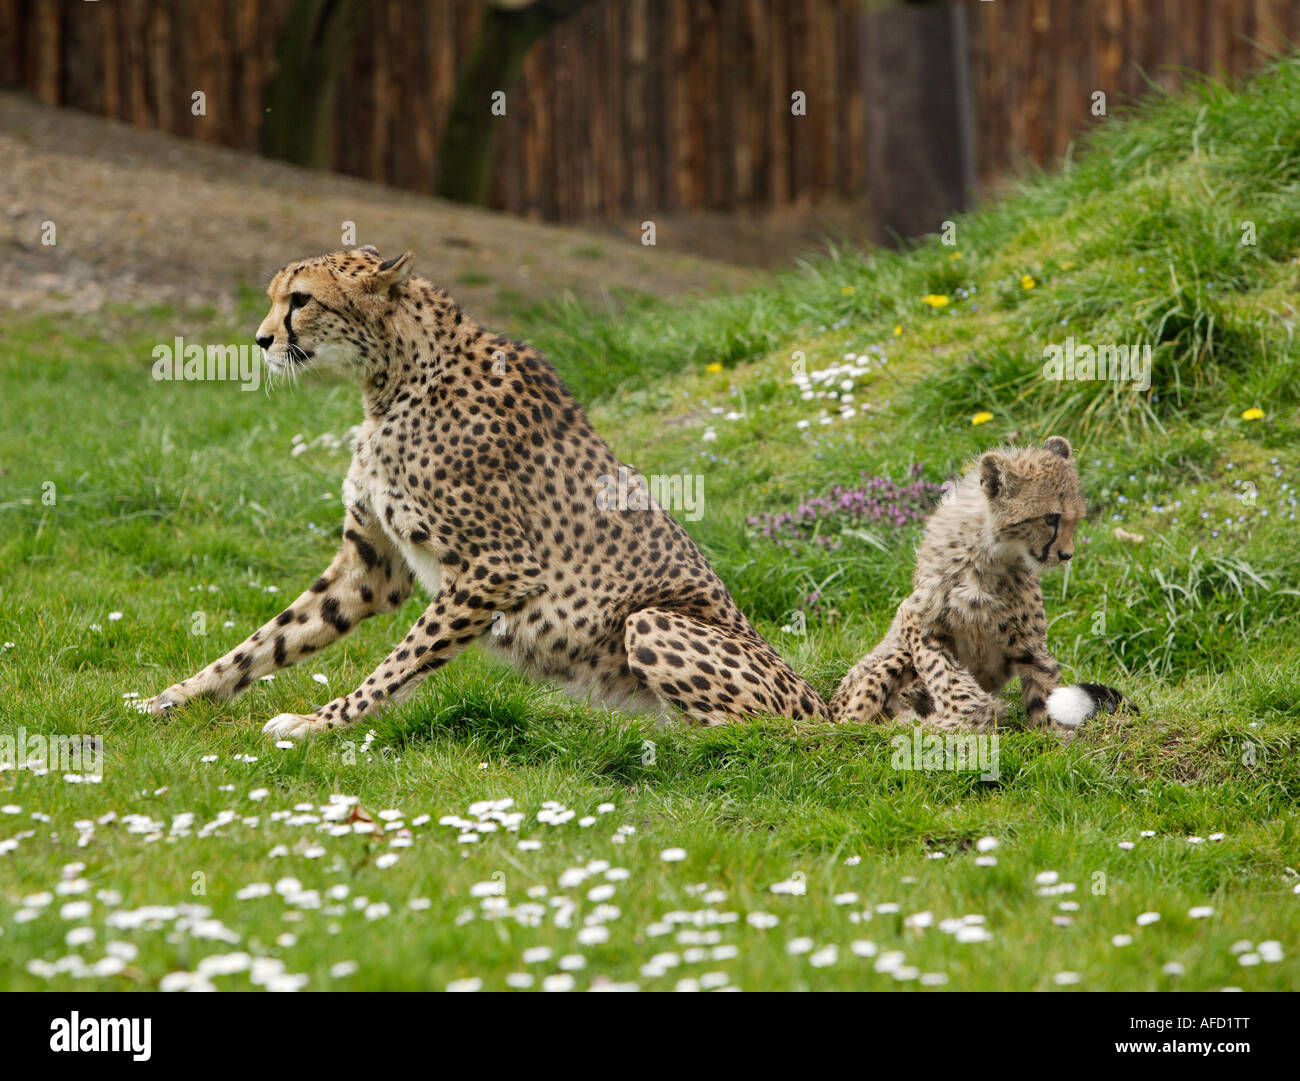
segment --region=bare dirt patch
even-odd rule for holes
[[[311,171],[66,110],[46,108],[14,93],[0,95],[0,311],[95,311],[108,305],[165,303],[232,307],[242,285],[260,290],[276,268],[297,257],[340,249],[345,221],[356,223],[356,244],[372,244],[388,255],[410,247],[416,254],[418,272],[435,281],[478,316],[498,320],[526,304],[568,293],[596,302],[623,289],[673,296],[739,288],[752,279],[745,270],[725,263],[682,255],[601,233],[547,225],[428,198],[344,177]],[[42,244],[44,222],[54,222],[56,244]]]

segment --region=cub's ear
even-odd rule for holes
[[[992,500],[1011,493],[1015,487],[1016,479],[1010,468],[1010,463],[1004,455],[996,451],[989,451],[982,455],[978,464],[981,485],[988,498]]]
[[[1072,455],[1072,449],[1070,443],[1063,437],[1054,436],[1048,438],[1043,445],[1043,448],[1059,456],[1064,459],[1069,459]]]
[[[382,259],[381,254],[377,248],[372,245],[365,245],[354,250],[377,257]]]
[[[410,276],[413,265],[413,254],[408,250],[399,256],[383,261],[366,280],[366,287],[368,291],[376,293],[385,293],[405,283]]]

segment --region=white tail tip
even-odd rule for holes
[[[1087,691],[1075,685],[1057,687],[1049,696],[1046,705],[1048,715],[1054,722],[1070,728],[1078,727],[1097,711],[1097,703]]]

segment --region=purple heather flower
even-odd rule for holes
[[[825,550],[837,550],[842,544],[839,534],[843,528],[865,525],[889,525],[899,529],[924,518],[937,501],[943,485],[921,479],[922,467],[916,463],[909,468],[910,483],[900,484],[887,477],[862,473],[858,487],[834,485],[827,494],[807,497],[792,510],[747,517],[748,524],[760,535],[786,548],[793,541],[815,540]]]

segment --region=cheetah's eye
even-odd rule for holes
[[[1044,516],[1043,521],[1049,526],[1053,528],[1057,527],[1061,518],[1060,514],[1049,514]]]
[[[290,298],[290,312],[304,306],[312,299],[309,294],[298,292],[293,292]]]

